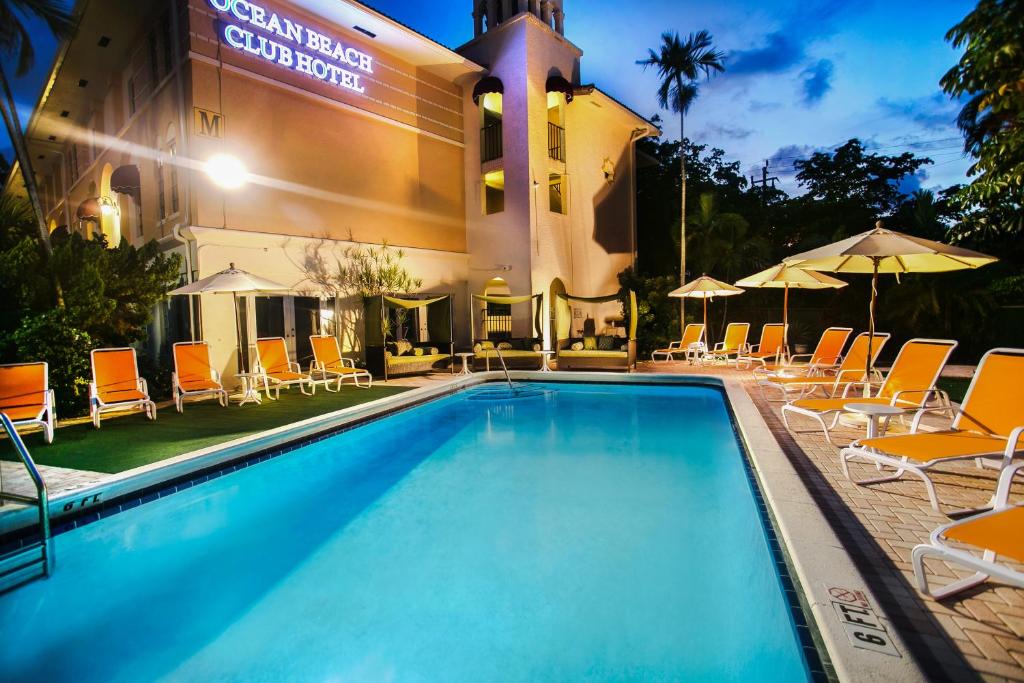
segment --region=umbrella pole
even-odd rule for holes
[[[783,349],[783,353],[788,352],[788,299],[789,285],[786,281],[784,289],[784,313],[783,318],[784,330]]]
[[[710,344],[708,335],[707,314],[707,297],[703,297],[703,310],[704,332],[705,346],[709,347]]]
[[[873,338],[875,331],[875,314],[877,290],[877,284],[879,260],[876,256],[873,260],[873,272],[871,286],[871,295],[869,309],[869,333],[866,364],[866,374],[863,395],[865,398],[870,397],[870,384],[873,361]]]
[[[239,352],[238,365],[241,373],[246,373],[246,366],[244,357],[242,332],[241,323],[239,316],[238,298],[236,293],[232,292],[232,296],[234,307],[234,315],[236,323],[236,332]]]

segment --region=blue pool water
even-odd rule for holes
[[[0,671],[4,680],[138,681],[143,680],[533,681],[625,680],[790,681],[807,679],[807,669],[722,395],[709,387],[558,384],[542,397],[508,402],[470,401],[461,393],[330,437],[259,464],[61,534],[55,539],[57,566],[54,575],[0,597]]]

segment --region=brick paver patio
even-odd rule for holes
[[[640,364],[639,371],[718,375],[741,379],[782,448],[877,597],[890,620],[898,629],[919,664],[934,680],[1024,681],[1024,591],[991,582],[940,603],[917,592],[910,560],[911,548],[927,540],[932,529],[950,520],[932,510],[923,485],[913,479],[864,487],[855,485],[843,475],[839,462],[839,447],[829,446],[811,421],[797,417],[790,421],[796,433],[789,432],[780,419],[779,403],[764,401],[749,371],[693,366],[684,362]],[[996,471],[977,469],[972,462],[945,466],[934,477],[940,498],[947,509],[984,507],[995,489]],[[969,573],[932,560],[927,565],[941,584]],[[862,431],[839,427],[833,433],[835,442],[842,444],[864,435]],[[870,465],[852,463],[851,475],[864,479],[876,470]],[[1014,490],[1024,496],[1024,486],[1018,483]]]

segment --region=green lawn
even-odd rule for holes
[[[296,389],[282,392],[280,401],[266,401],[261,405],[220,407],[214,400],[185,405],[185,414],[178,414],[172,406],[160,409],[156,422],[149,422],[142,413],[105,419],[100,430],[94,429],[90,423],[67,426],[57,429],[53,445],[46,445],[41,433],[27,434],[25,440],[35,462],[39,464],[110,473],[119,472],[326,413],[406,391],[406,387],[378,386],[364,390],[345,385],[339,393],[328,393],[320,386],[314,396],[304,396]],[[7,446],[0,448],[0,458],[13,459],[13,452]]]

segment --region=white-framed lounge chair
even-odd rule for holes
[[[721,361],[727,364],[731,362],[737,362],[737,358],[747,350],[747,339],[749,332],[750,323],[729,323],[726,329],[723,341],[716,343],[706,357],[711,361]]]
[[[671,342],[667,348],[659,349],[651,352],[652,361],[657,361],[661,357],[666,361],[676,360],[677,355],[691,361],[698,355],[706,352],[706,346],[704,340],[705,329],[703,324],[699,323],[686,324],[681,340]]]
[[[1021,438],[1024,433],[1024,349],[996,348],[984,355],[950,429],[936,432],[919,432],[917,419],[912,425],[911,433],[856,441],[840,453],[843,472],[850,479],[848,463],[856,458],[880,467],[890,467],[896,471],[890,476],[864,480],[854,480],[858,486],[901,479],[905,473],[912,473],[924,482],[932,507],[941,513],[937,492],[927,472],[936,466],[963,460],[976,460],[980,466],[984,459],[999,458],[998,467],[1004,468],[1010,465],[1015,454],[1021,453],[1024,448]]]
[[[737,368],[742,364],[747,367],[758,365],[763,368],[769,361],[778,364],[784,361],[788,354],[785,343],[786,335],[788,328],[788,324],[778,323],[763,324],[760,342],[754,345],[748,345],[747,349],[737,357]]]
[[[116,348],[94,349],[90,355],[93,379],[89,386],[90,413],[94,426],[98,429],[101,425],[101,416],[103,412],[137,409],[142,410],[150,420],[156,420],[157,405],[150,399],[146,380],[139,376],[135,349],[128,347]]]
[[[344,378],[351,378],[356,387],[365,388],[372,388],[372,376],[367,370],[357,368],[353,359],[343,357],[336,337],[329,335],[317,335],[309,337],[315,359],[311,362],[310,373],[311,377],[318,373],[323,379],[325,390],[339,392]],[[337,389],[331,389],[329,379],[333,377],[337,379]],[[360,379],[365,380],[365,384],[361,383]]]
[[[315,394],[316,384],[310,376],[302,373],[298,363],[290,361],[284,337],[271,337],[256,339],[257,363],[257,373],[262,380],[267,399],[278,400],[281,387],[289,387],[293,385],[298,385],[302,393],[308,395]],[[275,396],[271,397],[271,388],[275,389]]]
[[[174,368],[172,375],[172,394],[177,411],[182,414],[184,399],[189,398],[216,398],[221,406],[228,407],[228,395],[221,383],[219,374],[212,366],[210,361],[209,346],[204,340],[194,342],[179,342],[172,345]]]
[[[778,364],[766,363],[762,366],[755,366],[753,370],[755,377],[776,376],[822,376],[837,369],[842,359],[842,351],[852,331],[850,327],[828,327],[822,334],[813,352],[806,354],[790,354],[784,362]]]
[[[48,364],[44,362],[32,362],[0,365],[0,411],[6,414],[15,427],[37,425],[43,429],[45,441],[51,444],[54,438],[55,406],[53,390],[48,387]]]
[[[858,334],[834,374],[794,376],[784,375],[769,375],[758,381],[759,389],[767,400],[766,390],[770,389],[779,391],[783,399],[789,401],[819,393],[827,397],[838,396],[848,384],[855,382],[862,383],[865,379],[869,336],[867,332]],[[875,332],[872,342],[872,361],[876,359],[890,337],[888,333]],[[873,372],[872,382],[878,376]]]
[[[1019,588],[1024,586],[1024,573],[996,560],[1001,556],[1017,563],[1024,563],[1024,506],[1009,504],[1009,493],[1013,478],[1024,466],[1023,462],[1003,468],[1000,475],[992,510],[938,527],[932,532],[928,543],[916,546],[912,552],[912,562],[918,587],[920,591],[940,600],[979,585],[991,577]],[[975,574],[952,582],[940,589],[930,588],[924,562],[925,558],[934,558],[975,570]]]
[[[844,406],[849,403],[888,405],[915,412],[915,425],[926,412],[944,412],[952,416],[952,409],[947,394],[936,387],[937,381],[957,342],[953,340],[921,339],[910,339],[900,350],[888,374],[876,393],[868,398],[860,395],[864,382],[848,382],[840,397],[799,399],[782,406],[782,417],[786,428],[792,430],[789,421],[790,412],[818,421],[827,441],[831,444],[830,430],[835,427],[841,417],[846,411]],[[825,422],[831,416],[831,425]]]

